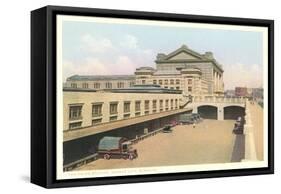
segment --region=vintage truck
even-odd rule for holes
[[[244,127],[245,121],[244,117],[238,117],[234,125],[233,132],[235,134],[243,134],[244,130]]]
[[[116,137],[106,136],[101,139],[100,140],[98,146],[98,156],[107,160],[112,159],[116,159],[120,158],[133,160],[134,159],[138,157],[138,154],[136,149],[132,149],[132,145],[130,141],[129,142],[126,138],[120,137]]]

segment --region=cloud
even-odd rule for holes
[[[233,89],[240,86],[243,87],[255,88],[260,87],[263,85],[263,71],[261,66],[256,64],[250,65],[246,65],[241,63],[237,63],[237,64],[224,65],[224,77],[225,89]]]
[[[136,63],[135,63],[127,56],[120,56],[120,58],[119,56],[115,65],[114,63],[115,69],[114,67],[111,69],[115,71],[110,73],[114,74],[133,74],[135,71],[137,67]]]
[[[66,80],[66,78],[76,74],[81,75],[118,75],[133,74],[137,66],[136,65],[129,57],[125,56],[119,56],[116,61],[112,63],[107,63],[103,62],[96,58],[87,58],[82,61],[74,63],[75,62],[69,61],[64,61],[63,64],[63,79]]]
[[[68,77],[75,74],[86,75],[113,75],[130,74],[134,74],[137,67],[144,66],[148,66],[155,65],[153,61],[155,56],[151,49],[143,48],[145,49],[139,47],[138,40],[134,35],[126,34],[119,39],[123,41],[115,42],[108,38],[101,37],[97,38],[92,35],[88,34],[84,34],[81,38],[78,53],[74,54],[72,59],[64,59],[63,70],[64,80]]]
[[[83,60],[84,61],[73,63],[75,62],[69,61],[63,61],[63,79],[66,80],[66,78],[70,76],[75,74],[84,75],[107,75],[111,74],[110,66],[109,68],[98,59],[96,58],[87,58]]]
[[[112,49],[114,48],[112,43],[110,39],[104,38],[96,38],[89,34],[86,34],[81,37],[81,46],[84,51],[92,53],[102,53],[107,52]]]
[[[137,49],[138,47],[138,40],[135,36],[128,34],[127,34],[120,43],[121,46],[126,48],[127,49]]]

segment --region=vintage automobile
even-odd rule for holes
[[[184,114],[180,115],[179,119],[179,123],[182,124],[189,124],[187,125],[192,124],[197,122],[195,118],[190,114]]]
[[[101,139],[100,140],[98,146],[98,156],[107,160],[112,159],[120,159],[120,158],[133,160],[134,159],[138,157],[138,154],[136,149],[132,149],[132,145],[130,141],[129,142],[126,138],[120,137],[116,137],[106,136]]]
[[[165,125],[162,130],[163,133],[171,133],[172,131],[172,125],[170,124],[166,125]]]
[[[239,116],[234,125],[233,133],[236,134],[243,134],[245,121],[244,118],[240,117]]]
[[[197,122],[201,122],[203,120],[200,114],[198,113],[193,113],[191,114],[192,116],[196,121]]]
[[[173,127],[179,124],[179,122],[175,120],[172,120],[170,123],[171,127]]]

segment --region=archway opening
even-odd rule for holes
[[[236,106],[226,106],[228,107],[224,107],[224,120],[235,120],[239,117],[244,117],[245,115],[245,109],[244,107]]]
[[[217,107],[213,106],[206,105],[198,107],[198,112],[201,116],[202,118],[207,119],[213,119],[217,120],[218,117],[217,112]]]

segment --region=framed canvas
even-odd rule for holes
[[[274,22],[270,20],[160,13],[51,6],[47,6],[31,12],[31,182],[48,188],[155,181],[265,174],[274,173],[273,131],[274,125],[274,76]]]

